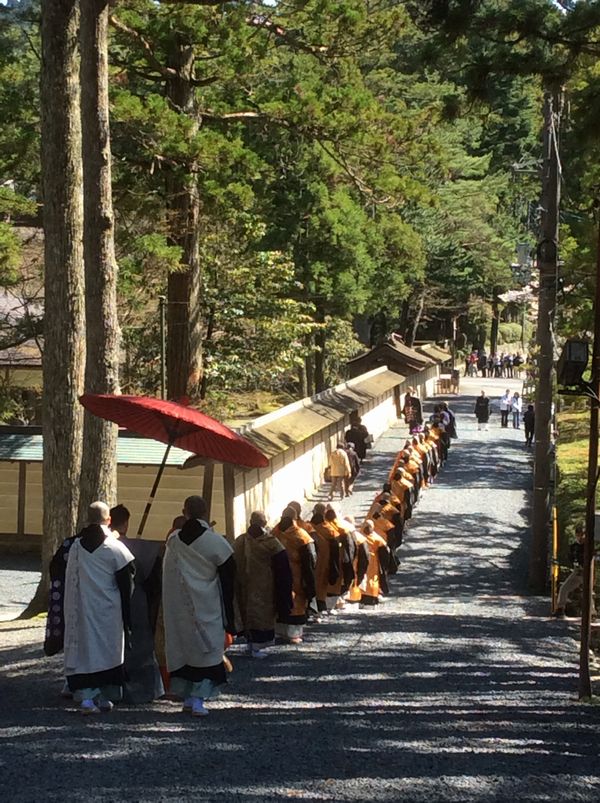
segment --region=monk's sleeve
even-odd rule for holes
[[[131,633],[131,607],[130,602],[134,587],[135,565],[135,561],[131,561],[121,569],[115,572],[115,576],[121,599],[122,616],[124,629],[126,636],[127,641]]]
[[[342,571],[344,586],[349,587],[355,578],[354,575],[354,562],[356,551],[356,544],[354,538],[348,534],[341,537],[342,545]]]
[[[233,555],[229,555],[231,556],[221,564],[217,569],[221,585],[226,622],[226,631],[233,634],[236,633],[234,605],[235,581],[235,560]]]
[[[404,520],[400,513],[395,513],[391,519],[392,524],[394,525],[392,530],[388,534],[388,546],[392,549],[396,549],[401,546],[403,540]]]
[[[310,600],[316,596],[316,583],[315,579],[316,555],[315,544],[311,542],[304,545],[301,550],[300,554],[301,558],[301,567],[302,585],[306,598]]]
[[[368,544],[366,542],[358,546],[357,571],[356,581],[359,585],[363,580],[368,568],[370,557]]]
[[[150,624],[153,631],[155,630],[161,600],[162,588],[162,555],[158,555],[154,563],[151,571],[147,578],[143,583],[143,587],[146,594]]]
[[[380,571],[380,584],[382,592],[385,594],[389,594],[389,588],[387,580],[387,576],[390,565],[390,552],[386,545],[378,548],[378,559]]]
[[[275,601],[275,605],[279,618],[282,619],[288,616],[293,606],[292,588],[293,580],[288,556],[286,550],[282,550],[272,557],[272,566],[274,581]]]
[[[63,650],[64,646],[64,589],[66,573],[66,567],[69,549],[74,539],[67,539],[59,548],[53,557],[49,565],[50,585],[49,602],[46,633],[43,650],[46,656],[52,656]]]

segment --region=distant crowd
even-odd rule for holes
[[[518,378],[522,367],[525,361],[519,351],[514,354],[501,352],[487,355],[484,349],[479,350],[474,350],[465,357],[465,368],[464,375],[472,377],[493,378]]]
[[[448,455],[452,437],[456,435],[456,422],[447,405],[439,404],[428,422],[424,424],[419,398],[408,392],[403,412],[411,431],[361,525],[323,501],[316,504],[305,518],[300,503],[292,500],[272,527],[260,510],[251,514],[247,531],[230,543],[213,529],[204,500],[196,495],[187,498],[164,543],[127,538],[129,512],[121,504],[111,510],[101,501],[91,504],[87,526],[63,543],[51,562],[51,587],[45,646],[47,656],[64,651],[65,696],[74,697],[84,715],[111,711],[115,702],[143,703],[166,695],[181,702],[183,711],[199,718],[209,713],[205,704],[225,682],[232,665],[226,653],[234,642],[243,643],[250,659],[264,659],[275,639],[293,645],[302,643],[306,627],[353,605],[372,607],[388,592],[388,576],[396,571],[405,527],[422,493],[434,482]],[[343,469],[341,483],[332,463],[331,490],[343,496],[352,492],[346,444],[351,444],[360,468],[371,440],[361,420],[355,417],[338,448]]]
[[[500,423],[502,428],[509,428],[509,418],[512,418],[512,425],[514,429],[521,429],[521,421],[524,425],[526,446],[531,447],[534,439],[535,423],[535,413],[533,404],[528,404],[526,410],[523,412],[523,400],[519,392],[512,393],[508,388],[496,403],[500,414]],[[474,408],[474,414],[478,423],[478,430],[488,430],[490,417],[493,411],[493,405],[483,389],[480,395],[476,400]]]

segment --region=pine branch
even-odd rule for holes
[[[319,61],[323,61],[323,57],[328,53],[328,47],[320,45],[312,45],[299,38],[294,32],[288,31],[276,23],[266,15],[255,14],[247,18],[247,23],[252,27],[265,30],[274,35],[280,41],[289,45],[294,49],[304,52],[316,57]]]
[[[177,71],[164,65],[157,57],[151,45],[145,37],[138,31],[126,25],[112,14],[109,18],[110,24],[118,30],[127,34],[140,44],[146,56],[148,62],[152,68],[165,78],[173,77],[177,75]]]

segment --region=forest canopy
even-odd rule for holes
[[[561,326],[570,334],[590,329],[589,287],[597,165],[598,71],[593,3],[560,6],[544,0],[433,3],[308,0],[268,4],[132,0],[111,4],[108,49],[113,196],[123,391],[156,394],[160,386],[160,296],[166,297],[168,393],[174,399],[186,393],[206,407],[236,413],[245,394],[263,391],[277,398],[299,398],[343,379],[346,360],[392,330],[409,342],[426,338],[448,343],[455,336],[466,346],[494,348],[499,322],[520,324],[520,317],[498,297],[524,281],[513,269],[519,244],[533,248],[538,232],[543,88],[550,79],[563,85],[568,99],[561,132],[566,200],[561,222],[564,268]],[[33,284],[22,233],[38,226],[43,202],[40,173],[40,0],[11,0],[0,8],[0,283],[6,289]],[[32,332],[2,328],[0,338],[6,344],[26,340]]]

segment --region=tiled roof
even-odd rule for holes
[[[363,405],[378,398],[403,381],[405,377],[382,367],[329,389],[315,396],[296,402],[256,419],[252,423],[240,428],[240,433],[270,458],[289,449],[330,425],[341,420],[352,411],[357,410]],[[197,463],[197,458],[191,458],[188,465]]]

